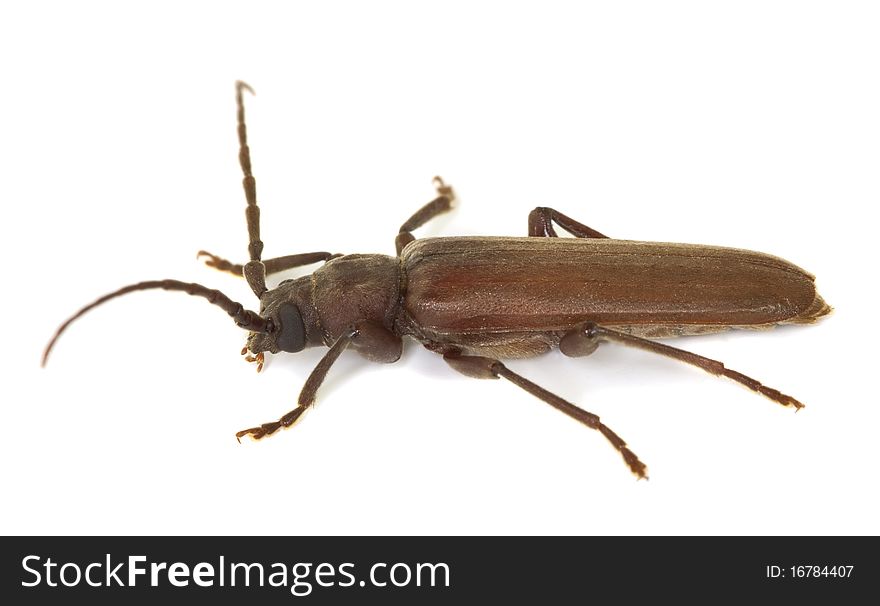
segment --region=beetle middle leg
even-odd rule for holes
[[[450,210],[455,199],[455,194],[453,188],[445,183],[439,176],[435,176],[433,180],[438,197],[426,204],[415,213],[405,222],[401,226],[395,240],[396,253],[399,256],[404,247],[416,238],[411,232],[420,227],[437,216]]]
[[[509,369],[499,360],[486,357],[462,354],[456,350],[449,350],[443,356],[445,361],[455,370],[473,378],[490,379],[504,378],[524,390],[585,425],[602,433],[622,456],[633,473],[640,479],[647,479],[647,468],[628,447],[626,442],[601,421],[598,416],[579,407],[550,392]]]
[[[799,401],[746,375],[725,367],[722,362],[667,345],[600,326],[593,322],[589,322],[567,332],[560,341],[559,348],[562,353],[571,357],[578,357],[588,355],[594,351],[603,340],[613,341],[669,357],[693,365],[713,375],[727,377],[772,400],[785,406],[792,406],[797,410],[805,406]]]
[[[578,238],[609,238],[601,233],[551,208],[543,207],[537,207],[528,215],[528,237],[559,237],[552,224],[556,223],[559,227]]]

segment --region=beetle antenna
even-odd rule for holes
[[[189,283],[168,279],[166,280],[146,281],[126,286],[105,295],[81,309],[63,323],[57,330],[45,349],[42,357],[41,366],[45,366],[49,355],[54,345],[60,336],[70,324],[90,310],[114,298],[136,291],[161,288],[170,291],[182,291],[194,296],[205,298],[208,302],[221,308],[231,316],[239,327],[253,332],[266,333],[272,332],[274,328],[272,321],[264,318],[252,311],[244,309],[243,305],[234,301],[218,290],[211,289],[196,283]]]

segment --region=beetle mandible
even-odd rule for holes
[[[455,191],[439,177],[433,178],[437,196],[401,225],[395,242],[397,255],[304,253],[263,260],[259,210],[247,139],[243,91],[254,92],[243,82],[235,83],[240,163],[244,175],[249,261],[241,266],[201,250],[207,265],[244,277],[260,302],[260,313],[249,310],[220,292],[198,284],[166,279],[132,284],[108,294],[79,310],[59,327],[43,353],[43,366],[59,336],[73,321],[100,304],[130,292],[159,288],[202,297],[227,312],[249,335],[242,354],[262,368],[265,353],[296,352],[320,344],[330,348],[307,378],[295,408],[276,420],[237,432],[236,437],[262,438],[294,424],[315,401],[316,392],[336,359],[349,347],[375,362],[391,363],[400,359],[403,336],[410,336],[441,356],[454,370],[477,379],[505,379],[605,436],[638,478],[647,478],[645,465],[599,417],[542,388],[506,366],[500,359],[530,357],[558,348],[565,356],[589,356],[604,341],[616,342],[673,358],[735,381],[783,405],[800,409],[800,401],[708,358],[649,339],[711,333],[733,328],[766,328],[782,324],[809,324],[832,311],[815,289],[814,276],[787,261],[764,253],[712,246],[615,240],[553,209],[538,206],[528,215],[528,237],[456,237],[416,239],[412,232],[452,207]],[[319,262],[325,263],[309,276],[284,281],[271,291],[266,285],[267,275]],[[575,237],[558,238],[553,224]]]

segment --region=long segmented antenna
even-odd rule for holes
[[[252,88],[242,81],[236,81],[237,129],[240,149],[239,154],[239,159],[243,175],[243,186],[246,198],[246,218],[249,241],[248,249],[250,261],[243,267],[243,274],[248,284],[258,298],[266,292],[267,288],[265,283],[266,269],[261,259],[264,244],[260,238],[260,211],[256,196],[256,182],[252,172],[250,150],[247,141],[247,131],[243,98],[243,91],[248,91],[251,95],[255,94]]]
[[[260,316],[255,312],[245,309],[241,304],[234,301],[218,290],[208,288],[196,283],[188,283],[169,279],[164,280],[146,281],[126,286],[103,296],[81,309],[63,323],[57,330],[45,349],[42,358],[41,365],[45,366],[50,353],[59,337],[71,323],[92,309],[110,300],[132,292],[151,289],[162,289],[172,291],[182,291],[194,296],[205,298],[208,302],[221,308],[231,316],[239,327],[253,332],[268,333],[274,331],[274,326],[271,321]]]

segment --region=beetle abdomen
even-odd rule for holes
[[[813,275],[782,259],[753,251],[710,246],[629,241],[608,239],[454,237],[417,240],[406,247],[401,256],[406,278],[405,310],[414,324],[429,334],[441,335],[561,331],[587,320],[637,333],[665,336],[711,332],[732,327],[764,327],[786,322],[810,322],[831,310],[816,293]]]

